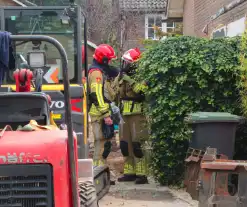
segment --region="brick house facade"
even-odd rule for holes
[[[184,8],[183,23],[183,30],[184,34],[191,36],[193,36],[195,35],[194,20],[195,16],[194,18],[194,2],[196,1],[192,0],[185,0],[184,4]]]
[[[90,0],[90,3],[86,5],[87,11],[90,11],[88,20],[89,24],[89,38],[96,43],[99,44],[103,42],[111,43],[115,44],[115,40],[120,43],[120,47],[123,51],[120,51],[120,53],[129,48],[139,47],[143,50],[142,40],[147,39],[158,39],[155,31],[153,27],[154,25],[158,27],[164,32],[173,32],[180,27],[182,21],[183,7],[184,0]],[[111,15],[111,22],[113,26],[109,27],[104,25],[106,20],[110,17],[107,14],[105,19],[97,20],[99,14],[92,12],[100,11],[103,4],[107,4],[107,9]],[[108,36],[112,33],[118,37],[113,41],[109,41]],[[173,19],[169,22],[165,20],[169,18]],[[93,26],[98,24],[101,23],[98,27]],[[107,27],[109,32],[105,33],[106,29]],[[103,14],[99,17],[102,18]],[[102,25],[103,27],[103,33],[102,30]],[[104,10],[102,13],[106,12]]]
[[[243,31],[244,23],[243,17],[244,18],[247,12],[247,0],[185,0],[184,9],[184,35],[190,35],[202,37],[211,37],[213,32],[216,32],[217,29],[221,29],[219,31],[222,36],[224,32],[226,35],[235,21],[240,20],[242,21],[238,23]],[[234,5],[234,7],[230,7]]]
[[[167,29],[167,25],[162,23],[165,18],[165,12],[167,5],[167,0],[119,0],[119,4],[116,6],[119,6],[119,12],[121,16],[122,21],[121,30],[121,41],[124,43],[123,48],[125,49],[137,46],[141,47],[141,40],[146,39],[155,39],[157,38],[153,29],[154,24],[164,31],[168,30]]]

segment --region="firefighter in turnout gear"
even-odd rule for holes
[[[115,76],[119,75],[117,74],[112,75],[112,70],[109,64],[112,59],[116,58],[116,56],[113,48],[106,44],[102,44],[97,47],[93,56],[94,59],[92,64],[89,68],[88,74],[89,94],[90,107],[89,112],[90,117],[94,136],[94,165],[97,166],[104,165],[105,161],[109,154],[111,150],[111,139],[114,135],[114,127],[113,122],[111,116],[111,110],[110,106],[116,97],[116,93],[111,86],[110,76]]]
[[[123,117],[124,123],[120,124],[120,148],[125,160],[124,167],[124,175],[118,178],[118,182],[122,182],[135,181],[136,184],[144,184],[148,183],[146,172],[146,163],[142,147],[141,141],[148,139],[148,133],[146,125],[146,118],[143,114],[143,103],[145,99],[143,94],[147,88],[146,84],[136,83],[133,79],[133,75],[136,68],[136,64],[139,59],[141,54],[140,50],[137,48],[135,49],[131,49],[124,53],[122,57],[122,71],[120,75],[119,74],[120,79],[119,84],[120,107]]]

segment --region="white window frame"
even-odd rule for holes
[[[167,17],[163,14],[146,14],[145,17],[145,39],[148,39],[148,29],[152,27],[149,27],[148,24],[148,20],[149,18],[162,17],[162,20],[165,20],[166,18]],[[162,26],[161,28],[163,32],[167,32],[167,29],[170,28],[175,28],[175,23],[173,23],[173,27],[167,27],[167,23],[165,21],[163,24],[162,22]],[[156,36],[155,38],[154,36],[154,40],[157,40]]]
[[[220,32],[222,32],[223,30],[224,36],[219,36],[222,37],[227,37],[227,27],[226,26],[222,26],[222,27],[217,28],[212,31],[211,35],[211,39],[215,38],[213,37],[215,33]]]
[[[163,14],[146,14],[145,17],[145,39],[148,39],[148,30],[150,27],[148,25],[148,20],[149,18],[162,17],[162,19],[165,19],[165,15]],[[165,32],[166,32],[166,23],[162,23],[162,31]],[[157,38],[153,37],[156,38],[153,40],[157,40]]]
[[[173,22],[173,26],[172,27],[168,27],[167,24],[168,23],[164,23],[166,24],[165,29],[166,27],[166,33],[168,28],[169,30],[170,28],[173,29],[174,32],[176,26],[175,23],[176,22]]]

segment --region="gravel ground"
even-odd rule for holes
[[[167,187],[159,187],[158,185],[151,181],[150,184],[146,185],[137,186],[132,183],[118,183],[114,186],[112,186],[110,191],[108,195],[103,198],[99,203],[99,207],[117,207],[121,206],[136,207],[191,207],[196,207],[198,206],[197,202],[193,201],[189,195],[182,190],[172,190]]]
[[[112,186],[109,193],[99,202],[99,207],[119,207],[123,206],[130,207],[192,207],[198,207],[197,201],[193,201],[189,195],[183,190],[170,189],[166,187],[160,187],[149,177],[150,184],[146,185],[137,186],[132,183],[120,183],[116,182],[116,185]],[[116,180],[123,172],[123,158],[121,152],[117,146],[115,140],[113,140],[113,144],[112,151],[109,156],[107,162],[111,170],[111,179]],[[91,143],[90,152],[92,158],[93,152],[93,137],[91,127],[90,129],[89,143]]]
[[[168,201],[167,199],[163,201],[159,201],[151,200],[153,201],[137,200],[131,200],[121,199],[117,199],[114,197],[110,196],[106,196],[99,204],[99,207],[118,207],[122,206],[131,207],[191,207],[191,205],[187,204],[186,203],[179,200],[172,201]]]

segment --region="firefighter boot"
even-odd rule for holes
[[[127,158],[125,157],[124,171],[124,175],[123,176],[118,178],[118,182],[131,182],[136,180],[136,176],[134,167],[133,162],[132,163],[130,159],[132,158]]]
[[[135,184],[148,184],[148,180],[146,174],[146,163],[144,158],[140,159],[139,158],[136,162],[136,179]]]
[[[148,181],[147,176],[143,175],[137,175],[136,177],[135,184],[148,184]]]
[[[124,174],[124,175],[118,178],[118,182],[132,182],[136,180],[136,175],[134,174]]]

